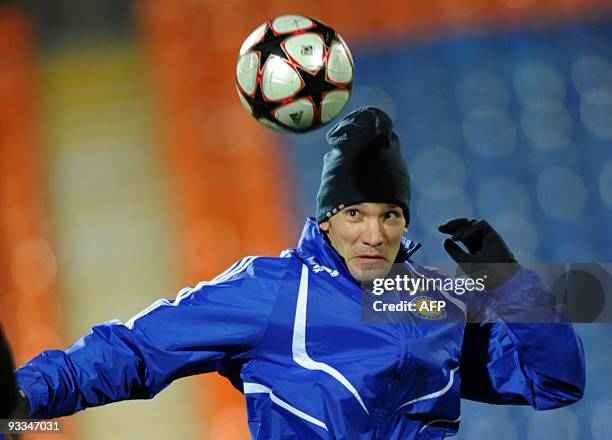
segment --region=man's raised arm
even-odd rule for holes
[[[445,249],[467,274],[473,277],[484,277],[488,296],[485,302],[477,300],[486,306],[478,310],[478,322],[468,322],[465,330],[460,367],[462,397],[490,403],[530,404],[537,409],[550,409],[570,404],[582,398],[585,386],[585,368],[582,344],[572,325],[561,323],[561,317],[554,305],[550,303],[550,293],[537,274],[520,266],[499,234],[484,220],[455,219],[441,226],[439,230],[452,236],[444,242]],[[464,244],[468,252],[458,246],[456,242]]]
[[[537,274],[521,267],[511,280],[489,293],[495,300],[494,312],[502,321],[494,323],[468,323],[465,331],[460,368],[462,382],[461,395],[467,399],[491,403],[528,404],[539,410],[561,407],[575,402],[583,396],[585,385],[585,364],[582,343],[571,324],[548,322],[529,322],[529,305],[554,308],[536,300],[548,298],[548,291]],[[502,322],[507,311],[512,315],[505,318],[511,322]],[[532,318],[546,318],[540,314]],[[525,312],[520,320],[522,308]]]
[[[254,276],[262,271],[281,277],[284,271],[279,260],[249,257],[244,259],[210,282],[202,282],[196,288],[182,290],[174,301],[159,300],[127,322],[111,321],[93,327],[90,333],[77,341],[64,351],[56,350],[45,351],[24,365],[16,371],[17,385],[26,394],[30,409],[28,416],[34,418],[53,418],[71,414],[85,408],[128,399],[150,399],[177,378],[226,368],[239,358],[248,357],[248,352],[255,347],[264,331],[276,297],[277,284],[264,282]]]

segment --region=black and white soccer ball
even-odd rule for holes
[[[314,19],[296,15],[284,15],[263,23],[252,32],[243,43],[237,60],[236,79],[238,94],[242,103],[249,113],[264,125],[279,131],[304,132],[323,126],[333,120],[342,110],[350,98],[354,76],[354,65],[348,46],[335,30]]]

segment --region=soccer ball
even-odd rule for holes
[[[262,124],[278,131],[305,132],[322,126],[333,120],[342,110],[350,98],[354,75],[354,65],[348,46],[335,30],[314,19],[295,15],[285,15],[261,24],[245,40],[240,50],[237,62],[236,77],[238,95],[246,110]]]

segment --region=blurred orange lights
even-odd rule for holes
[[[17,246],[13,254],[11,268],[14,283],[18,289],[22,294],[31,296],[43,293],[53,287],[57,273],[57,265],[54,251],[46,240],[41,237],[35,237],[23,241]]]
[[[61,347],[59,327],[59,303],[56,293],[57,261],[49,239],[49,223],[45,213],[43,190],[43,179],[39,162],[40,147],[38,123],[36,68],[32,30],[28,21],[18,10],[3,7],[0,11],[0,42],[12,44],[0,44],[0,100],[3,104],[0,108],[0,320],[12,344],[16,363],[21,364],[44,349]]]

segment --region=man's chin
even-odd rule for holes
[[[357,281],[362,283],[366,283],[371,282],[375,279],[384,277],[388,274],[390,269],[390,265],[386,264],[364,264],[357,268],[349,268],[352,276]]]

